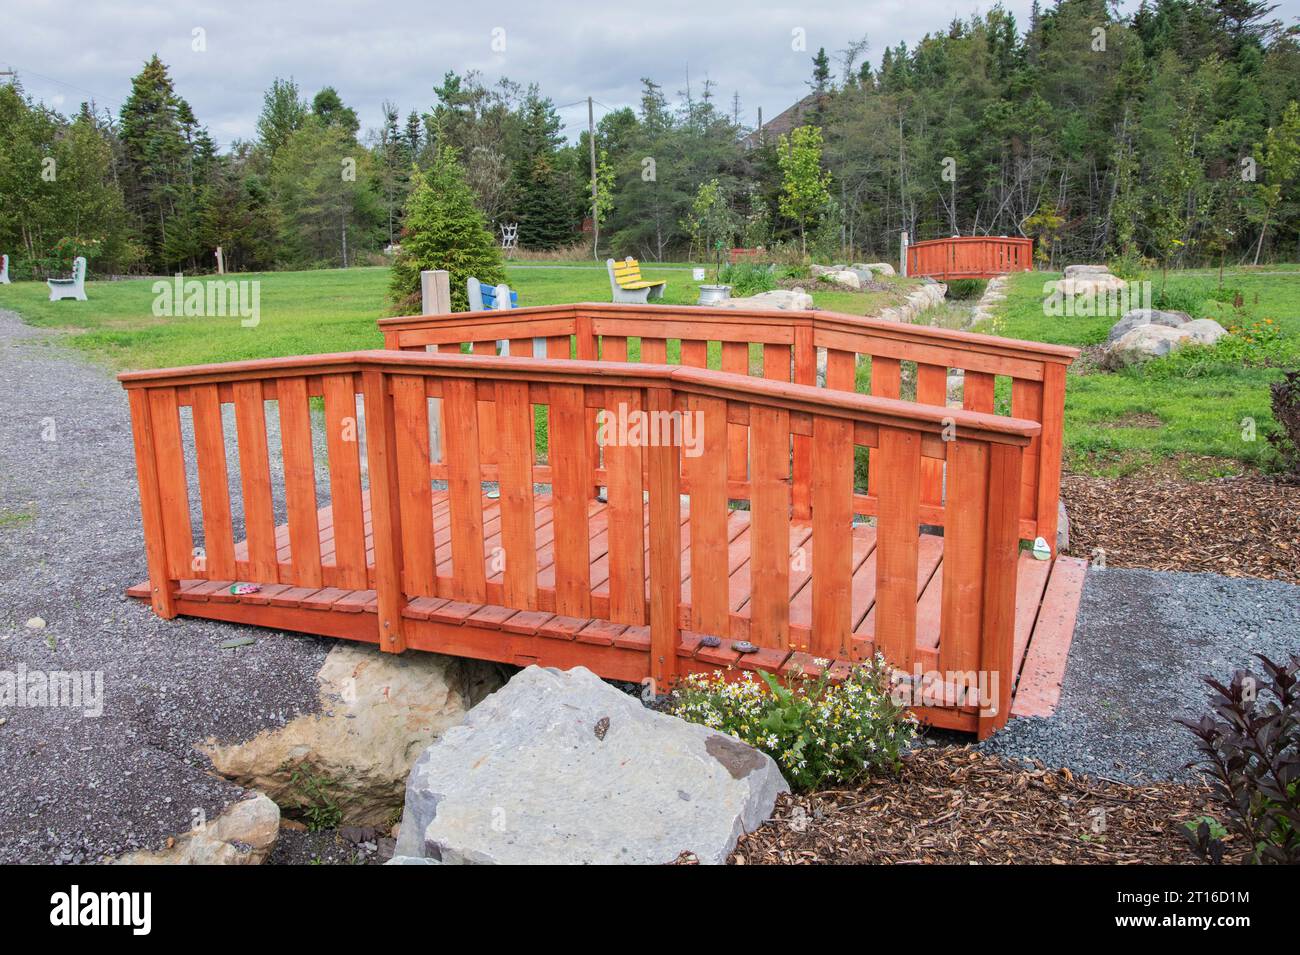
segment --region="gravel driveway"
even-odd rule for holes
[[[1178,717],[1197,718],[1206,710],[1207,689],[1200,680],[1204,674],[1226,679],[1233,669],[1252,666],[1256,652],[1277,661],[1300,651],[1300,586],[1279,581],[1127,568],[1093,569],[1087,575],[1059,706],[1052,717],[1016,719],[982,746],[1005,755],[1036,758],[1049,765],[1127,781],[1194,778],[1198,773],[1185,765],[1195,758],[1193,737],[1173,720]]]
[[[111,375],[58,343],[56,335],[23,325],[13,313],[0,311],[0,631],[0,671],[88,671],[102,674],[103,715],[86,716],[83,708],[0,706],[0,862],[91,862],[141,848],[158,848],[168,836],[188,830],[196,809],[211,819],[245,792],[212,774],[193,744],[209,736],[242,740],[318,707],[316,676],[331,643],[317,638],[270,633],[200,620],[161,621],[145,606],[124,598],[123,588],[146,577],[126,397]],[[255,644],[223,651],[218,644],[235,636],[254,636]],[[43,630],[25,626],[35,616],[48,622]]]

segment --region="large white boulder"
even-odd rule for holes
[[[1190,333],[1197,344],[1212,345],[1229,333],[1222,325],[1211,319],[1200,319],[1187,322],[1181,326],[1181,330]]]
[[[848,269],[844,269],[827,274],[822,276],[837,285],[846,288],[854,290],[860,290],[862,286],[862,280],[858,273]]]
[[[730,736],[654,711],[580,667],[565,671],[531,666],[472,710],[462,725],[449,730],[420,756],[410,776],[395,857],[430,858],[446,863],[559,864],[668,864],[688,850],[705,863],[724,863],[742,833],[755,829],[769,817],[777,795],[789,788],[771,758]]]
[[[1110,270],[1108,266],[1103,264],[1077,264],[1064,267],[1064,278],[1070,278],[1079,277],[1087,275],[1106,274],[1110,274]]]
[[[1105,367],[1116,369],[1144,362],[1168,354],[1193,337],[1183,325],[1175,328],[1162,325],[1144,324],[1133,328],[1107,347],[1102,362]]]
[[[1115,342],[1137,326],[1150,324],[1177,328],[1191,321],[1191,316],[1183,312],[1140,308],[1128,311],[1113,325],[1108,334],[1107,342]]]
[[[813,264],[809,266],[810,274],[814,277],[820,277],[832,275],[845,269],[847,267],[843,264],[827,265]]]
[[[1057,289],[1060,294],[1067,296],[1094,296],[1119,291],[1127,286],[1123,279],[1107,272],[1080,272],[1073,275],[1068,275],[1057,282]]]
[[[246,741],[222,742],[211,739],[200,745],[218,772],[247,788],[258,789],[286,808],[311,806],[326,798],[339,808],[343,824],[378,825],[389,821],[400,804],[411,765],[429,743],[462,720],[473,705],[505,682],[500,670],[492,664],[429,653],[386,654],[366,645],[341,642],[330,651],[318,676],[321,711],[302,716]]]
[[[869,271],[877,275],[892,276],[896,274],[894,267],[888,263],[882,262],[874,263],[854,263],[851,267],[856,270],[862,270]]]
[[[751,296],[728,299],[715,303],[716,307],[736,309],[808,310],[813,308],[813,297],[798,286],[794,290],[778,289],[761,293]]]

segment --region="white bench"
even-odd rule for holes
[[[9,268],[9,258],[6,253],[0,256],[0,284],[11,284],[8,272]]]
[[[623,260],[607,259],[607,266],[611,287],[612,299],[614,303],[646,304],[650,299],[662,299],[666,284],[664,280],[654,281],[643,280],[638,261],[630,256]]]
[[[55,301],[65,298],[69,298],[80,301],[87,301],[84,285],[86,272],[86,259],[79,255],[73,262],[73,276],[68,279],[48,279],[47,284],[50,290],[49,301]]]

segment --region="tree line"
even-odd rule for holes
[[[1274,7],[1258,0],[1152,0],[1121,16],[1104,0],[1060,0],[1044,10],[1036,3],[1024,29],[1000,6],[869,58],[866,38],[832,54],[818,50],[794,119],[774,131],[745,125],[739,93],[724,104],[711,81],[669,95],[648,77],[636,106],[605,111],[595,129],[596,182],[587,132],[567,142],[555,104],[536,86],[448,71],[424,111],[383,103],[381,126],[362,135],[356,112],[329,86],[308,97],[292,79],[277,78],[265,94],[254,137],[219,150],[156,56],[143,66],[117,116],[85,104],[69,118],[25,95],[20,80],[0,88],[0,250],[10,253],[16,274],[47,274],[85,253],[98,273],[211,271],[217,246],[234,272],[380,263],[402,241],[413,183],[462,179],[487,229],[518,222],[521,248],[591,253],[591,231],[599,231],[601,253],[663,259],[711,254],[703,242],[767,247],[775,255],[892,258],[902,231],[916,240],[957,233],[1031,236],[1044,263],[1121,257],[1177,264],[1300,258],[1300,49],[1296,29],[1273,18]]]

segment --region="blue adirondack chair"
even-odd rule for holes
[[[467,294],[471,312],[519,308],[518,293],[505,285],[491,286],[481,282],[471,276],[467,281]],[[546,344],[544,338],[534,338],[533,357],[546,358]],[[498,354],[510,355],[509,342],[501,339],[498,343]],[[505,304],[505,293],[508,293],[508,304]]]
[[[470,311],[474,312],[518,307],[518,294],[505,285],[493,286],[482,283],[475,278],[471,277],[467,281],[467,289]],[[509,294],[509,305],[501,304],[498,293],[502,288]]]

